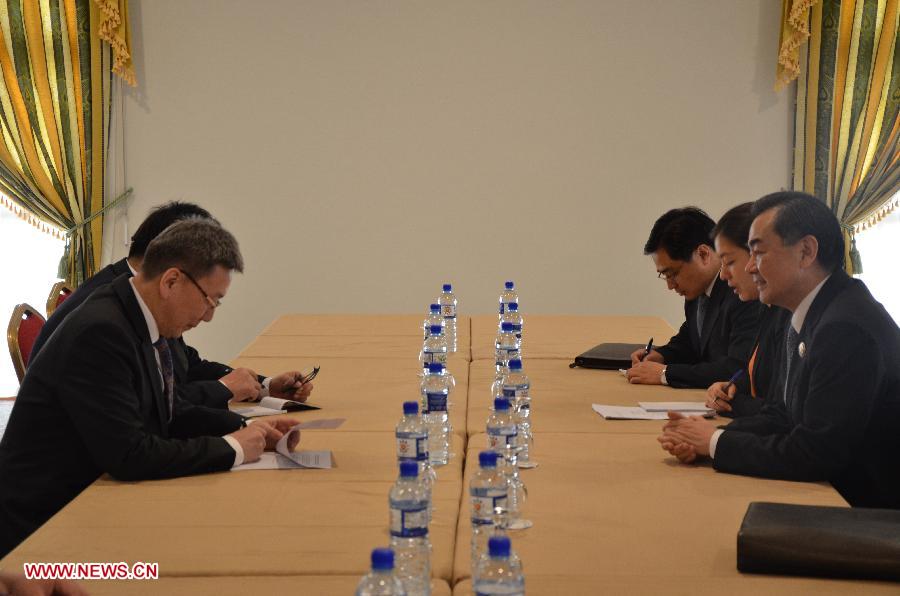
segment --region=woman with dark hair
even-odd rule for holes
[[[755,347],[747,367],[734,383],[724,380],[713,383],[708,389],[707,406],[724,416],[735,417],[757,414],[770,393],[769,389],[774,385],[778,359],[790,313],[780,307],[768,307],[762,316]],[[747,202],[732,208],[723,215],[710,233],[721,262],[720,276],[743,302],[760,299],[755,281],[747,271],[747,264],[750,258],[748,243],[749,229],[753,218],[751,214],[752,202]]]

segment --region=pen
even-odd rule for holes
[[[744,369],[739,369],[733,374],[726,385],[723,389],[723,392],[727,393],[727,392],[736,381],[740,379],[744,372]]]
[[[653,346],[653,338],[651,337],[648,342],[646,347],[644,356],[639,361],[643,362],[645,358],[649,355],[652,350]]]

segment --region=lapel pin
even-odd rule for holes
[[[805,357],[806,351],[806,349],[805,342],[800,342],[798,346],[798,351],[799,355],[801,358]]]

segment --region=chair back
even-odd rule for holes
[[[23,380],[33,346],[38,335],[45,322],[44,317],[30,305],[24,303],[16,306],[13,311],[7,330],[7,337],[10,353],[19,382]]]
[[[52,286],[51,290],[46,303],[46,311],[48,319],[52,315],[56,308],[64,302],[73,292],[73,288],[64,281],[59,281]]]

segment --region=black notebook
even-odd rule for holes
[[[579,367],[610,370],[627,369],[631,367],[631,354],[636,350],[646,348],[646,344],[616,343],[602,343],[575,357],[574,361],[569,368]]]
[[[741,525],[737,541],[737,567],[740,572],[844,578],[875,579],[900,581],[900,510],[812,506],[759,502],[750,503]]]

